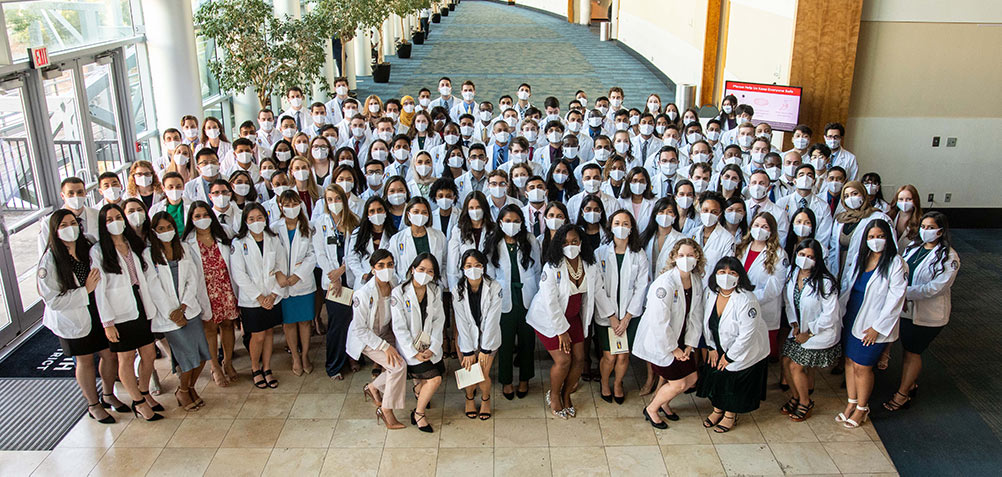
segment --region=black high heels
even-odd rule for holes
[[[151,409],[155,412],[161,412],[165,411],[165,408],[159,403],[154,406],[151,405]],[[141,395],[145,396],[149,396],[150,394],[149,392],[145,392],[141,391]]]
[[[646,408],[643,408],[643,415],[646,421],[650,422],[653,427],[657,429],[666,429],[669,427],[667,423],[662,421],[663,422],[657,422],[653,421]]]
[[[102,397],[99,398],[99,402],[103,408],[108,409],[112,409],[120,413],[125,413],[130,411],[130,407],[124,404],[118,406],[114,406],[106,401],[104,400],[104,396],[109,396],[114,397],[114,393],[102,393]]]
[[[88,407],[87,414],[89,418],[97,420],[97,422],[104,424],[113,424],[117,421],[110,414],[104,418],[100,419],[95,418],[91,412],[91,408],[99,406],[103,407],[100,401],[93,404],[89,404]]]
[[[156,421],[164,419],[163,415],[154,412],[153,417],[147,418],[138,411],[138,407],[146,402],[145,400],[141,400],[137,401],[132,401],[131,409],[133,413],[136,418],[141,418],[149,422]]]
[[[418,413],[414,409],[411,414],[411,419],[412,425],[415,425],[420,431],[428,433],[432,433],[433,429],[429,423],[423,426],[418,426],[418,419],[425,419],[426,423],[427,421],[424,413]]]

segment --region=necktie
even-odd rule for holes
[[[800,208],[806,208],[807,206],[807,202],[806,198],[802,198],[799,200]]]
[[[358,141],[353,139],[354,143],[354,146],[353,146],[356,153],[356,157],[359,153],[360,149],[360,145]]]
[[[219,221],[220,223],[225,225],[227,217],[225,213],[220,213],[219,216]]]
[[[749,221],[756,216],[761,207],[761,206],[757,204],[752,207],[751,214],[747,221]]]
[[[302,130],[300,116],[300,112],[296,111],[294,114],[296,125],[297,130],[300,131]]]
[[[643,140],[642,143],[641,154],[641,158],[646,160],[647,156],[647,152],[648,148],[649,140]]]

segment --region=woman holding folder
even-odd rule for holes
[[[471,385],[465,388],[465,416],[472,419],[488,420],[491,416],[490,400],[491,388],[490,371],[495,354],[501,344],[501,310],[502,288],[500,284],[484,273],[487,262],[486,255],[475,249],[469,249],[461,256],[460,263],[462,274],[452,295],[458,335],[458,344],[462,357],[461,363],[467,373],[477,365],[484,379],[476,385]],[[475,391],[478,386],[481,392],[481,404],[478,412],[474,409]]]

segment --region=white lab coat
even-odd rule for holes
[[[99,209],[84,206],[81,212],[81,216],[83,216],[84,225],[80,232],[88,238],[93,243],[97,243],[98,231]],[[49,223],[51,214],[43,219],[38,221],[39,225],[38,246],[38,255],[41,257],[45,252],[48,242],[50,230],[49,229]]]
[[[422,321],[421,308],[413,287],[413,283],[407,282],[393,289],[390,300],[390,308],[392,319],[392,325],[396,348],[410,366],[418,365],[422,362],[415,358],[418,352],[414,345],[423,331],[429,335],[431,340],[429,349],[434,353],[429,362],[436,363],[442,360],[443,329],[446,319],[442,304],[442,293],[438,286],[433,283],[426,285],[425,297],[426,301],[426,316]]]
[[[388,248],[393,255],[396,268],[396,278],[402,283],[406,278],[407,272],[417,255],[417,251],[414,245],[411,227],[406,226],[390,239]],[[446,242],[445,235],[440,231],[430,227],[425,227],[428,240],[430,253],[434,256],[439,263],[439,270],[447,270],[450,265],[446,253]]]
[[[645,158],[651,155],[658,153],[664,144],[661,139],[652,134],[646,141],[647,143],[646,154],[643,154],[643,143],[645,142],[642,136],[638,135],[631,138],[631,152],[633,157],[640,158]]]
[[[416,157],[419,151],[426,151],[430,154],[433,149],[444,142],[440,135],[436,133],[428,131],[428,135],[424,138],[424,145],[422,148],[418,136],[415,136],[411,141],[411,147],[412,157]]]
[[[484,192],[487,184],[486,176],[487,172],[484,172],[482,184],[477,185],[472,171],[467,171],[454,180],[455,183],[459,192],[456,204],[463,204],[467,195],[474,191],[479,191]]]
[[[94,291],[97,306],[102,323],[125,323],[139,318],[138,307],[133,290],[125,258],[119,253],[120,274],[110,273],[104,270],[102,264],[103,254],[100,246],[96,243],[90,250],[92,268],[97,268],[100,272],[101,277]],[[151,296],[148,281],[152,268],[147,260],[147,271],[142,269],[140,256],[130,250],[137,274],[139,286],[139,296],[143,305],[147,320],[152,319],[157,313],[156,305]]]
[[[272,236],[264,232],[264,249],[262,253],[252,235],[248,233],[244,238],[235,238],[231,246],[232,252],[230,260],[230,271],[232,279],[237,285],[237,294],[238,306],[248,308],[259,308],[258,297],[276,294],[275,305],[279,303],[282,298],[286,297],[286,289],[278,284],[276,274],[285,270],[286,253],[279,237]]]
[[[207,285],[205,285],[204,268],[196,234],[192,232],[184,242],[192,252],[192,258],[194,261],[196,269],[202,282],[202,288],[207,290]],[[230,284],[235,296],[237,296],[237,287],[232,268],[231,261],[231,246],[218,241],[216,241],[217,248],[227,268],[228,274],[230,278]],[[213,317],[213,312],[207,301],[202,306],[202,317],[203,321],[210,321]]]
[[[348,329],[346,344],[346,351],[352,358],[358,360],[363,350],[368,347],[374,350],[383,351],[393,345],[377,334],[375,327],[376,300],[387,299],[383,325],[389,327],[391,319],[391,312],[389,304],[389,297],[381,298],[379,292],[376,280],[371,280],[354,290],[352,301],[353,317]],[[391,279],[390,285],[395,287],[395,282]]]
[[[299,281],[294,285],[287,287],[287,297],[296,297],[314,293],[317,289],[313,271],[317,264],[316,256],[311,238],[315,233],[309,237],[305,237],[297,225],[293,239],[290,243],[285,219],[280,219],[271,224],[271,228],[277,235],[282,247],[282,255],[280,259],[282,272],[289,277],[293,275],[299,277]]]
[[[474,248],[482,252],[484,251],[488,232],[482,229],[479,236],[479,240],[475,243],[462,239],[458,225],[453,230],[447,242],[447,251],[445,263],[449,265],[446,269],[441,263],[440,265],[447,279],[446,291],[454,288],[458,282],[462,274],[460,261],[463,254],[468,250]]]
[[[780,248],[776,251],[777,256],[772,274],[768,272],[765,265],[767,251],[764,250],[755,258],[747,272],[748,278],[755,287],[753,292],[758,303],[762,319],[767,323],[767,329],[771,331],[779,329],[781,322],[782,293],[790,264],[784,249]],[[744,265],[750,251],[750,244],[739,258]]]
[[[707,289],[704,303],[703,334],[705,341],[710,348],[726,354],[729,362],[725,369],[732,372],[747,369],[769,356],[770,348],[767,327],[759,315],[760,309],[757,301],[751,292],[735,289],[719,318],[718,331],[721,343],[715,343],[709,324],[709,319],[716,306],[717,294]]]
[[[371,266],[369,263],[369,258],[375,251],[371,238],[366,246],[366,253],[364,257],[360,254],[354,251],[360,229],[356,228],[348,237],[346,243],[346,255],[345,260],[349,271],[354,278],[354,280],[352,288],[358,290],[365,282],[362,277],[371,272]],[[384,228],[380,238],[380,248],[385,249],[389,249],[390,236]]]
[[[854,229],[850,237],[850,242],[847,250],[844,267],[845,270],[854,270],[859,249],[864,239],[863,234],[871,221],[881,219],[889,224],[893,236],[896,232],[889,217],[880,210],[876,210],[867,217],[861,219]],[[827,245],[828,253],[826,257],[826,267],[838,278],[842,269],[839,258],[842,251],[839,238],[845,225],[846,224],[835,221],[827,242],[821,242]],[[902,250],[898,250],[899,255]]]
[[[659,276],[652,282],[646,295],[647,309],[638,326],[632,353],[639,358],[661,367],[667,367],[674,362],[673,350],[677,349],[683,326],[686,332],[683,341],[687,346],[697,347],[702,333],[703,306],[704,294],[700,278],[697,274],[691,274],[691,305],[687,316],[684,290],[679,269],[673,268]],[[693,355],[688,359],[696,359]]]
[[[211,201],[207,193],[208,188],[203,185],[207,182],[200,176],[192,178],[184,186],[183,200],[186,202],[201,201],[208,202],[211,206]],[[222,174],[220,174],[218,178],[223,178]]]
[[[940,250],[943,244],[938,244],[919,264],[914,271],[912,279],[912,284],[907,287],[905,297],[908,311],[902,317],[911,317],[915,325],[924,326],[945,326],[949,321],[951,309],[951,289],[960,267],[959,257],[955,250],[950,249],[942,271],[934,275],[931,267],[934,263],[936,253]],[[911,257],[919,248],[915,248],[906,252],[904,258]]]
[[[158,265],[153,263],[149,249],[143,254],[151,267],[150,280],[149,279],[151,297],[156,305],[157,313],[152,319],[151,330],[157,334],[181,329],[169,317],[171,313],[183,304],[187,306],[184,315],[187,320],[195,319],[201,314],[203,309],[210,308],[209,300],[204,280],[193,257],[195,253],[187,244],[183,243],[184,255],[178,262],[178,280],[175,282],[169,265]]]
[[[579,217],[579,214],[583,201],[588,194],[582,190],[566,201],[569,215],[569,222],[576,222]],[[597,194],[602,202],[605,210],[605,214],[607,218],[613,213],[617,211],[621,208],[620,202],[615,197],[602,193],[600,190]]]
[[[649,260],[644,252],[635,252],[627,248],[623,261],[622,268],[619,268],[615,249],[615,242],[609,242],[600,246],[596,253],[596,259],[602,271],[605,284],[605,291],[609,300],[616,305],[616,316],[621,318],[630,313],[634,319],[638,319],[644,312],[644,302],[649,281],[650,269]],[[596,324],[603,326],[611,326],[607,316],[596,316],[594,320]]]
[[[785,246],[785,244],[790,225],[790,219],[787,215],[785,209],[781,208],[773,202],[769,200],[767,196],[762,202],[757,204],[754,200],[749,198],[745,202],[747,213],[745,219],[750,228],[753,217],[752,210],[758,204],[759,208],[757,212],[768,212],[775,220],[777,224],[777,232],[781,245]]]
[[[829,207],[826,201],[815,194],[812,193],[806,198],[808,207],[814,212],[817,223],[815,229],[815,236],[817,240],[823,244],[829,243],[830,238],[833,230],[833,218]],[[777,206],[785,211],[787,217],[792,218],[798,209],[801,197],[798,193],[794,192],[777,200]]]
[[[709,239],[704,243],[704,228],[701,224],[693,230],[691,236],[703,248],[703,252],[706,259],[705,269],[701,271],[696,270],[703,278],[703,286],[707,286],[713,269],[721,258],[734,255],[735,244],[734,235],[727,231],[722,224],[718,223],[714,228],[710,235]],[[695,221],[699,222],[698,217]]]
[[[794,295],[799,267],[794,270],[793,280],[788,281],[784,289],[787,322],[792,326],[796,322],[801,332],[809,331],[814,335],[801,345],[804,349],[813,349],[818,350],[827,349],[839,343],[841,332],[842,323],[840,318],[842,313],[838,300],[838,292],[835,281],[825,280],[828,295],[823,297],[810,281],[805,283],[800,297],[799,306],[800,313],[798,322],[797,310],[794,304]],[[789,338],[795,337],[791,328]]]
[[[457,341],[461,352],[465,355],[472,355],[480,350],[490,353],[498,349],[501,343],[501,333],[500,324],[501,312],[502,286],[495,280],[484,279],[481,284],[480,299],[481,318],[479,327],[471,314],[468,289],[463,291],[463,297],[460,297],[458,292],[452,293],[453,307],[458,337]]]
[[[832,166],[841,166],[846,172],[849,181],[856,180],[858,172],[858,163],[855,155],[841,146],[837,151],[833,151],[832,155],[830,159]]]
[[[685,237],[683,234],[671,227],[669,234],[666,237],[658,253],[656,263],[651,263],[650,277],[656,277],[662,274],[666,268],[670,257],[670,253],[672,249],[678,241]],[[648,257],[652,260],[654,256],[654,248],[658,240],[656,234],[645,247],[645,251]]]
[[[887,343],[895,341],[898,335],[899,316],[903,308],[907,284],[907,266],[902,258],[896,255],[892,260],[886,277],[875,269],[867,284],[862,303],[851,330],[854,337],[863,340],[865,330],[872,328],[878,332],[877,343]],[[858,275],[856,269],[847,269],[842,279],[842,289],[839,300],[842,313],[844,313],[852,291],[852,287]]]
[[[528,268],[525,268],[522,261],[524,252],[519,251],[516,258],[518,270],[519,280],[522,284],[522,304],[527,308],[531,304],[539,289],[539,279],[542,266],[540,245],[536,238],[529,234],[528,238],[530,245],[529,255],[532,261]],[[511,264],[511,258],[508,254],[507,246],[503,243],[498,243],[499,254],[497,267],[489,262],[487,273],[496,281],[502,284],[501,310],[504,314],[512,311]]]
[[[566,260],[562,260],[557,268],[545,263],[540,274],[539,291],[531,302],[526,319],[528,324],[543,336],[552,338],[568,331],[570,326],[565,316],[568,301],[574,287],[568,273]],[[585,336],[589,333],[590,326],[595,316],[609,317],[616,313],[616,305],[609,299],[605,289],[605,282],[599,264],[587,264],[582,261],[581,265],[585,274],[581,287],[583,294],[580,315]]]
[[[91,331],[91,318],[88,307],[89,303],[89,294],[82,283],[77,282],[74,274],[74,282],[65,294],[60,294],[60,285],[54,257],[51,251],[46,251],[42,256],[36,275],[36,281],[38,292],[45,306],[42,319],[43,325],[50,329],[55,335],[67,339],[74,339],[86,337]],[[101,265],[92,263],[92,269]]]
[[[337,228],[329,214],[323,213],[312,222],[314,232],[311,238],[317,266],[322,271],[320,287],[324,290],[330,289],[331,282],[327,274],[343,265],[338,256],[338,246],[336,234]],[[349,267],[345,266],[346,283],[353,285],[356,281]],[[345,234],[343,247],[347,258],[348,253],[347,244],[349,235]]]

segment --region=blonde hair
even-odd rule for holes
[[[198,176],[195,163],[194,152],[191,146],[182,142],[174,149],[174,155],[177,155],[179,151],[182,147],[188,150],[190,156],[186,166],[179,166],[186,169],[190,179]],[[170,156],[170,161],[164,172],[175,172],[180,173],[179,167],[174,161],[173,156]]]
[[[310,172],[306,181],[308,185],[307,191],[314,202],[320,198],[319,187],[316,182],[313,171],[313,164],[311,160],[305,156],[297,155],[290,160],[288,172],[289,179],[294,185],[297,181],[292,173],[292,168],[297,161],[301,161],[307,165]]]
[[[324,188],[324,197],[322,203],[323,211],[328,214],[334,215],[328,208],[326,197],[326,192],[332,192],[341,199],[343,206],[339,216],[339,223],[338,228],[342,233],[349,234],[356,229],[360,222],[358,217],[352,212],[349,206],[348,196],[345,192],[339,185],[333,183]]]
[[[896,222],[898,214],[902,212],[897,208],[896,203],[901,192],[906,190],[911,193],[914,205],[912,209],[909,213],[909,217],[907,222],[908,232],[907,238],[912,242],[917,238],[923,214],[919,193],[914,185],[907,184],[898,188],[894,196],[894,203],[891,204],[891,217]]]
[[[766,242],[766,248],[763,252],[765,255],[765,264],[766,271],[770,274],[774,273],[776,263],[778,259],[778,252],[781,248],[778,237],[777,222],[770,212],[763,211],[759,211],[752,219],[749,224],[753,224],[755,220],[761,217],[765,220],[770,229],[770,235]],[[751,226],[735,249],[735,257],[741,258],[753,240],[750,232]]]
[[[691,273],[699,276],[701,271],[705,269],[706,262],[706,258],[702,248],[693,238],[685,237],[676,242],[669,253],[669,258],[665,268],[659,273],[664,273],[674,268],[676,259],[681,246],[687,245],[693,248],[696,252],[697,262],[693,268]]]
[[[138,168],[145,168],[149,170],[152,176],[152,180],[151,187],[153,188],[154,194],[163,193],[161,182],[152,165],[149,161],[139,160],[132,164],[129,169],[128,179],[126,189],[130,197],[138,197],[137,187],[134,175]]]

